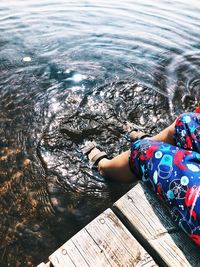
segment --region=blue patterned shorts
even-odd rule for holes
[[[169,209],[172,216],[177,223],[196,244],[200,245],[200,113],[184,113],[177,118],[176,123],[174,137],[175,146],[160,141],[144,140],[139,140],[133,143],[131,147],[130,164],[132,170],[147,184],[151,187],[166,204]]]

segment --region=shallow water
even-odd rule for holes
[[[113,156],[129,147],[127,132],[132,129],[141,129],[153,134],[166,126],[181,112],[193,109],[200,99],[200,6],[198,0],[193,0],[188,3],[184,1],[148,1],[126,0],[121,3],[113,1],[62,1],[44,0],[46,1],[1,0],[0,7],[0,129],[0,213],[1,217],[0,228],[0,266],[32,266],[46,259],[48,255],[94,217],[108,206],[127,190],[129,186],[107,182],[91,169],[87,161],[81,155],[81,145],[88,140],[95,140],[109,155]]]

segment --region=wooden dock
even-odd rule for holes
[[[173,223],[168,212],[153,193],[141,183],[139,183],[115,203],[112,207],[101,214],[53,253],[49,257],[49,262],[39,264],[37,267],[103,267],[131,267],[135,266],[140,267],[166,266],[175,267],[196,267],[200,266],[200,249]]]

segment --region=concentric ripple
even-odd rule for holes
[[[186,110],[193,110],[200,100],[200,16],[199,0],[193,0],[188,3],[183,0],[142,0],[109,1],[75,0],[34,0],[30,1],[18,0],[1,0],[0,5],[0,168],[0,266],[34,266],[45,259],[50,253],[125,192],[130,186],[108,182],[93,171],[80,151],[84,141],[95,140],[111,157],[129,148],[127,133],[133,129],[140,129],[153,134],[160,130],[174,120],[177,114]]]

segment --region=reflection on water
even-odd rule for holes
[[[152,133],[160,130],[173,120],[177,114],[185,110],[193,110],[200,98],[200,22],[199,15],[200,7],[197,0],[192,1],[188,4],[184,1],[161,0],[149,1],[126,0],[122,2],[110,1],[78,1],[48,0],[44,1],[0,0],[0,122],[0,213],[1,217],[0,230],[0,265],[11,266],[33,266],[45,259],[54,250],[99,213],[107,207],[130,187],[109,183],[92,170],[81,152],[81,146],[85,140],[95,140],[109,155],[113,156],[128,148],[127,131],[137,128]]]

